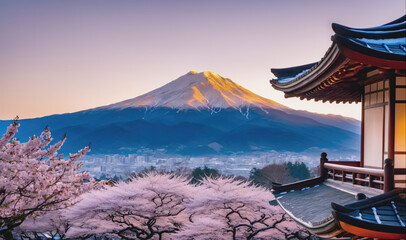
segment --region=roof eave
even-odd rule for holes
[[[305,74],[289,82],[285,83],[281,83],[274,79],[270,81],[270,82],[275,89],[285,92],[286,97],[290,97],[304,93],[316,87],[324,80],[340,69],[340,67],[347,63],[348,63],[349,59],[342,55],[339,48],[337,44],[333,43],[322,59],[312,68]]]

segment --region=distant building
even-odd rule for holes
[[[361,152],[359,161],[348,162],[328,161],[327,154],[323,154],[320,163],[320,177],[288,185],[273,184],[279,204],[297,221],[318,235],[330,237],[341,236],[358,236],[391,239],[406,238],[406,206],[405,202],[406,174],[406,15],[399,19],[381,26],[361,29],[351,28],[336,24],[331,25],[336,35],[332,36],[332,44],[321,61],[300,66],[271,70],[277,78],[270,81],[273,87],[285,93],[285,97],[298,97],[302,99],[312,99],[318,101],[361,103],[362,107]],[[349,192],[359,197],[356,193],[364,193],[371,198],[354,203]],[[306,212],[292,208],[299,207],[312,209]],[[332,204],[334,214],[331,216],[330,202],[337,202],[341,204]],[[301,197],[300,203],[294,199]]]

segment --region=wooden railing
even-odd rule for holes
[[[367,185],[370,187],[377,187],[383,190],[384,180],[383,182],[384,173],[384,169],[376,169],[356,167],[341,165],[333,163],[325,163],[324,166],[328,171],[328,177],[330,177],[334,180],[340,180],[343,182],[349,181],[353,183],[351,184]]]
[[[358,161],[331,161],[328,163],[331,163],[341,165],[347,166],[360,167],[360,162]]]
[[[345,161],[328,161],[326,153],[322,153],[320,161],[320,176],[324,179],[330,178],[334,180],[340,180],[343,182],[350,182],[353,184],[361,185],[370,187],[383,189],[386,192],[392,190],[394,187],[394,175],[393,162],[390,158],[385,160],[385,165],[384,169],[380,169],[360,167],[360,163],[352,161],[347,162]]]

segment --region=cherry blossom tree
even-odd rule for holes
[[[36,216],[27,218],[22,224],[15,229],[15,235],[21,239],[28,240],[41,240],[45,239],[58,240],[67,240],[72,238],[67,237],[67,231],[74,225],[71,221],[65,217],[65,211],[69,211],[69,207],[65,209],[63,209],[52,211],[48,211],[41,215]],[[97,240],[106,240],[111,238],[108,235],[104,234],[99,234],[97,235],[90,233],[82,231],[75,239],[90,240],[88,239]],[[83,224],[82,219],[76,219],[74,224],[79,225]]]
[[[288,218],[281,208],[277,206],[272,206],[268,203],[275,198],[271,192],[261,187],[253,186],[250,182],[238,180],[234,178],[207,178],[202,180],[201,188],[194,196],[194,200],[187,204],[186,206],[190,214],[190,222],[184,225],[183,230],[173,235],[177,239],[254,239],[286,239],[293,238],[297,232],[302,229],[298,225]]]
[[[150,172],[140,176],[134,177],[128,182],[120,182],[113,187],[97,191],[93,191],[82,195],[83,200],[66,210],[66,215],[74,225],[66,234],[71,237],[76,237],[91,233],[96,234],[102,234],[109,233],[117,236],[123,239],[169,239],[170,234],[177,232],[181,229],[185,222],[188,222],[189,216],[185,208],[185,204],[190,203],[198,188],[187,183],[191,180],[181,176],[176,176],[172,174]]]
[[[35,217],[28,217],[20,226],[15,229],[17,233],[21,238],[28,239],[44,239],[42,238],[51,239],[65,239],[66,233],[69,229],[71,227],[71,223],[64,217],[61,210],[57,210],[53,211],[48,211],[41,215]]]
[[[58,155],[57,151],[61,148],[66,139],[65,137],[53,145],[49,146],[52,140],[50,130],[47,128],[38,136],[31,137],[28,142],[21,143],[14,137],[18,130],[19,124],[16,119],[8,128],[6,132],[0,140],[0,236],[6,239],[12,239],[12,230],[23,223],[29,217],[33,217],[46,211],[55,210],[68,207],[74,204],[77,196],[92,189],[99,188],[103,185],[103,182],[96,183],[88,172],[78,173],[83,163],[76,164],[79,158],[88,152],[91,148],[87,147],[75,154],[71,154],[67,160],[64,160],[62,155]]]
[[[232,178],[205,179],[199,184],[195,185],[187,184],[190,179],[170,174],[150,172],[141,176],[137,176],[129,182],[120,182],[112,188],[94,191],[82,195],[82,201],[64,211],[68,219],[73,225],[67,232],[67,237],[79,237],[85,234],[111,234],[123,239],[226,239],[287,239],[294,238],[302,229],[286,216],[281,207],[269,205],[269,201],[274,200],[274,196],[266,189],[254,186],[249,182]]]

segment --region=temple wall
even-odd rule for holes
[[[383,130],[383,117],[384,107],[378,107],[374,108],[366,109],[364,115],[365,113],[364,136],[365,137],[364,144],[364,167],[375,167],[382,168],[382,158],[383,152],[382,153],[383,146],[382,148],[383,140],[382,142],[383,134],[382,136]]]
[[[364,86],[364,92],[365,92],[363,105],[364,113],[364,130],[363,128],[364,136],[364,166],[366,167],[383,168],[384,163],[384,159],[388,157],[388,145],[389,137],[388,139],[389,127],[389,81],[388,79],[368,84]]]

